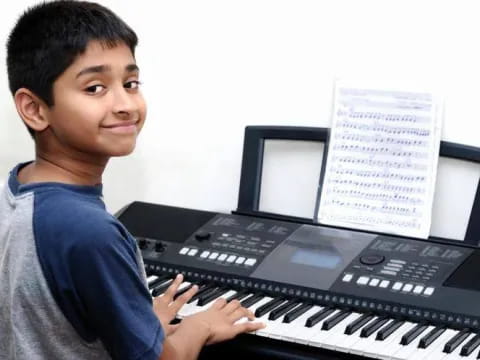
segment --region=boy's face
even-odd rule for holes
[[[135,146],[136,138],[144,123],[146,112],[146,106],[138,86],[139,73],[133,56],[128,46],[120,42],[116,47],[110,48],[103,47],[99,42],[92,41],[88,45],[85,52],[79,56],[53,84],[54,106],[47,110],[49,125],[48,131],[49,141],[54,141],[67,154],[86,155],[98,159],[124,155],[131,153]]]

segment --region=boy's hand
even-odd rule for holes
[[[241,306],[239,300],[234,300],[228,303],[222,298],[215,301],[210,308],[206,310],[183,319],[182,326],[189,326],[200,329],[201,327],[205,328],[208,333],[206,344],[211,344],[230,339],[241,333],[254,331],[265,327],[264,323],[247,321],[235,323],[240,319],[245,318],[253,321],[255,317],[251,311]]]
[[[183,305],[198,291],[198,286],[195,285],[183,294],[174,300],[174,296],[183,281],[183,275],[178,274],[171,284],[162,296],[157,297],[153,299],[153,305],[154,311],[161,323],[166,335],[167,336],[173,333],[178,326],[179,325],[169,325]]]

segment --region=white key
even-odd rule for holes
[[[304,344],[309,344],[310,340],[313,336],[315,334],[320,331],[322,322],[320,322],[316,324],[312,327],[306,327],[305,324],[307,319],[311,316],[315,314],[319,311],[323,309],[323,308],[318,306],[314,306],[315,310],[315,312],[311,313],[307,318],[303,323],[303,326],[300,327],[299,331],[294,334],[295,339],[296,342]]]
[[[314,331],[309,341],[308,342],[309,345],[317,347],[323,347],[323,343],[324,339],[331,335],[330,334],[329,331],[322,330],[323,323],[330,318],[336,316],[340,311],[341,310],[336,310],[312,328],[313,329],[317,331]]]
[[[349,352],[350,350],[352,345],[361,339],[360,337],[361,329],[360,327],[354,334],[348,335],[344,333],[343,336],[341,340],[335,347],[337,349],[345,352]],[[366,326],[374,319],[372,318],[368,323],[363,326]],[[357,318],[358,318],[364,314],[358,314]],[[345,328],[343,330],[345,333]],[[344,327],[348,326],[348,324]]]
[[[418,324],[410,322],[406,322],[392,334],[389,336],[393,338],[389,343],[388,347],[382,347],[378,354],[378,355],[382,355],[386,357],[386,358],[390,358],[392,354],[394,354],[404,347],[404,345],[401,345],[401,338]]]
[[[356,319],[362,315],[359,313],[352,313],[339,323],[331,329],[327,331],[325,330],[321,330],[328,333],[328,336],[324,338],[322,347],[329,349],[336,349],[345,339],[345,337],[349,337],[344,332],[347,325],[356,320]],[[338,350],[343,351],[343,348],[338,347]]]
[[[250,310],[254,313],[255,313],[256,309],[261,306],[273,299],[273,298],[266,296],[248,308]],[[249,321],[247,317],[243,317],[235,322],[235,324],[237,324]],[[257,317],[253,322],[261,322]]]
[[[265,328],[258,330],[254,333],[260,336],[272,337],[276,337],[274,335],[273,329],[281,323],[282,317],[277,318],[279,319],[274,320],[270,320],[268,319],[270,312],[270,310],[268,313],[258,318],[258,321],[262,322],[266,325]],[[286,302],[286,300],[281,303],[281,304],[276,307],[278,307],[282,305]]]
[[[396,352],[392,352],[391,360],[409,360],[412,355],[416,351],[419,349],[418,347],[420,339],[427,334],[433,329],[436,328],[433,326],[428,326],[425,330],[414,339],[410,344],[406,345],[402,345]]]
[[[177,314],[177,317],[182,318],[185,316],[187,316],[189,311],[192,306],[192,305],[187,303],[181,308]],[[185,281],[179,286],[179,290],[181,290],[190,285],[191,283],[187,281]]]
[[[281,317],[275,320],[269,320],[268,318],[268,314],[261,317],[254,321],[257,321],[262,322],[266,325],[265,328],[257,330],[255,333],[256,335],[269,337],[274,338],[278,338],[278,337],[275,333],[274,329],[280,324],[281,324],[282,319]]]
[[[334,348],[343,349],[342,351],[349,352],[351,351],[352,345],[364,338],[361,338],[360,336],[363,327],[368,326],[372,321],[374,321],[375,317],[372,317],[362,328],[358,329],[354,334],[348,335],[344,334],[345,336],[342,340],[342,342],[338,344],[339,345]]]
[[[477,356],[479,352],[479,347],[478,347],[467,356],[463,356],[459,355],[462,347],[475,336],[475,334],[471,334],[459,347],[460,348],[459,352],[454,355],[456,356],[451,359],[454,360],[468,360],[477,359]],[[450,357],[443,357],[445,358],[441,360],[449,360],[452,358]]]
[[[378,354],[380,356],[384,356],[389,359],[394,354],[405,346],[400,343],[403,336],[418,324],[410,322],[406,322],[389,336],[394,338],[389,342],[388,347],[382,347]]]
[[[411,328],[415,325],[409,322],[405,322],[383,341],[379,340],[375,340],[372,347],[365,350],[364,355],[374,357],[384,358],[392,353],[392,348],[396,347],[400,342],[401,336],[407,332]]]
[[[475,334],[470,334],[454,351],[449,354],[445,353],[443,354],[446,355],[442,358],[440,358],[438,359],[445,360],[451,360],[449,359],[455,360],[464,359],[467,357],[460,356],[461,349],[469,340],[475,336]]]
[[[292,330],[292,323],[287,323],[283,322],[285,315],[297,308],[300,306],[298,304],[296,307],[290,310],[282,316],[280,317],[280,321],[275,327],[271,327],[270,330],[269,336],[273,338],[280,339],[284,339],[285,335],[289,334]]]
[[[379,331],[390,322],[388,321],[387,321],[378,329],[372,333],[369,337],[365,338],[359,337],[359,340],[350,346],[350,348],[349,352],[353,354],[362,355],[363,355],[366,350],[371,348],[377,342],[375,341],[378,331]],[[374,320],[371,321],[375,321],[375,318]],[[370,321],[369,324],[371,323]],[[360,332],[361,334],[361,329]]]
[[[440,360],[444,358],[446,355],[450,355],[443,352],[443,351],[445,344],[459,332],[458,330],[453,330],[449,337],[444,340],[441,344],[438,344],[434,351],[433,351],[427,356],[431,359],[436,359]],[[447,334],[448,330],[444,332]]]
[[[322,306],[314,306],[308,310],[303,314],[289,324],[290,326],[290,331],[283,335],[283,339],[288,341],[297,342],[301,342],[299,337],[296,335],[299,333],[305,328],[305,324],[307,319],[322,309]]]
[[[149,276],[147,278],[147,284],[149,285],[154,281],[159,278],[157,277],[159,276],[153,275]]]
[[[419,349],[413,354],[409,360],[414,360],[433,359],[437,360],[439,358],[434,356],[437,355],[437,357],[440,351],[440,358],[443,357],[442,353],[445,345],[458,331],[456,330],[448,329],[425,349]]]

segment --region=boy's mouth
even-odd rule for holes
[[[132,120],[130,121],[122,121],[110,124],[104,125],[101,127],[108,130],[110,130],[113,132],[126,133],[132,132],[137,130],[137,126],[138,120]]]

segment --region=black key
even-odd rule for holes
[[[187,302],[189,304],[195,301],[206,292],[208,291],[209,292],[216,287],[215,286],[214,284],[202,284],[196,294]]]
[[[351,310],[346,309],[338,312],[337,314],[333,315],[322,323],[322,330],[329,330],[331,329],[346,318],[347,317],[352,314]]]
[[[309,317],[306,321],[305,327],[312,327],[314,326],[335,311],[335,309],[328,307],[324,307],[316,313]]]
[[[198,304],[200,306],[201,306],[205,305],[221,296],[222,295],[229,291],[227,288],[217,288],[215,291],[200,298],[199,297]]]
[[[419,343],[419,348],[426,348],[432,343],[441,335],[445,332],[446,328],[444,327],[436,327],[433,329],[422,338]]]
[[[274,309],[286,301],[285,300],[284,298],[273,298],[273,299],[264,304],[260,306],[256,309],[255,314],[256,317],[260,317],[264,315]]]
[[[401,326],[404,324],[404,320],[392,320],[389,324],[384,327],[377,333],[376,340],[378,340],[382,341],[386,339],[395,331]]]
[[[150,283],[149,286],[151,288],[156,285],[161,283],[171,278],[171,276],[169,275],[161,275],[155,280]]]
[[[294,309],[287,314],[285,316],[283,320],[284,323],[290,323],[302,315],[311,308],[313,307],[313,304],[309,303],[305,303]]]
[[[374,316],[373,314],[366,313],[361,316],[349,324],[347,326],[344,333],[347,335],[351,335],[361,328],[371,320]]]
[[[387,321],[391,320],[385,316],[381,316],[374,320],[369,324],[362,329],[359,337],[366,338],[370,336],[376,331],[388,322]]]
[[[171,284],[173,280],[172,280],[159,284],[153,288],[152,289],[151,293],[153,297],[156,297],[164,293]]]
[[[194,286],[194,283],[190,283],[190,284],[181,289],[177,290],[173,298],[174,300],[176,299],[183,294],[189,290]]]
[[[423,332],[427,329],[428,325],[424,324],[417,324],[416,326],[411,329],[406,333],[402,336],[400,343],[402,345],[408,345]]]
[[[450,353],[454,351],[471,333],[469,329],[464,329],[459,332],[451,339],[446,343],[444,347],[443,352],[448,353]]]
[[[480,335],[478,334],[477,334],[464,345],[461,350],[460,355],[463,356],[469,356],[480,344]]]
[[[276,320],[291,310],[299,305],[299,303],[295,300],[290,300],[270,312],[268,319],[271,320]]]
[[[258,294],[253,294],[253,295],[247,298],[243,299],[240,303],[243,307],[247,308],[253,305],[265,297],[265,295],[260,293],[256,293]]]
[[[226,301],[229,302],[236,299],[240,301],[250,295],[251,293],[245,290],[240,290],[242,291],[239,291],[227,298]]]

